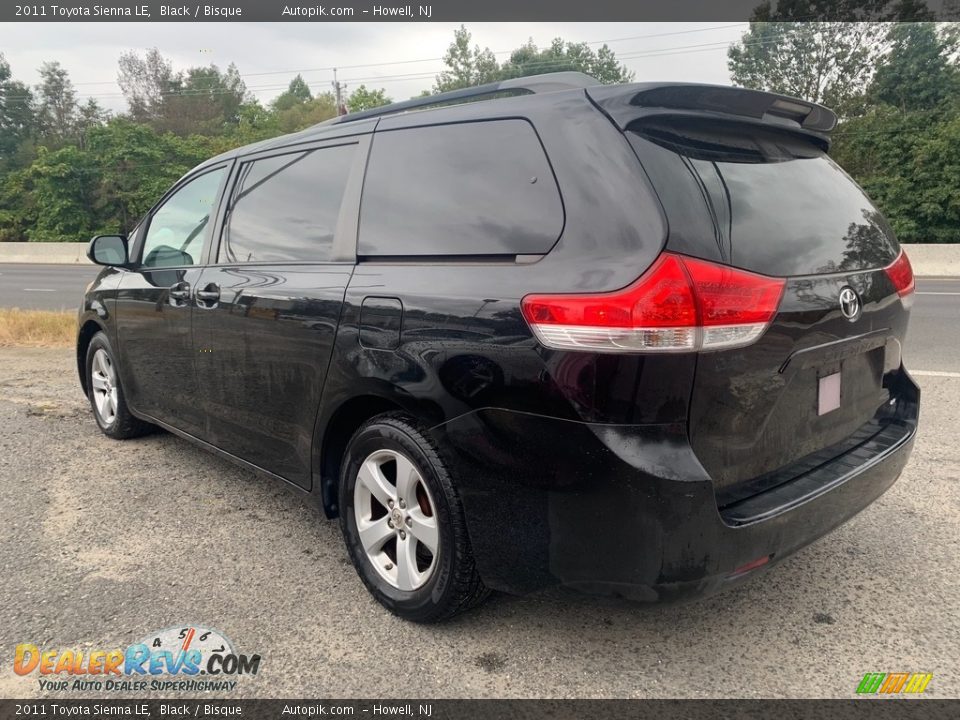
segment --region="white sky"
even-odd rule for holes
[[[432,86],[435,74],[443,69],[442,57],[458,24],[447,23],[37,23],[9,25],[0,46],[16,78],[33,86],[39,79],[37,69],[43,61],[58,60],[69,72],[81,100],[96,96],[103,106],[117,112],[126,108],[116,80],[118,55],[129,50],[143,51],[156,46],[178,69],[214,63],[223,68],[235,62],[249,90],[264,103],[279,94],[299,71],[315,93],[328,90],[333,76],[330,67],[339,67],[338,78],[352,88],[362,83],[371,88],[383,87],[393,100],[404,100]],[[541,48],[555,37],[600,46],[604,40],[636,75],[636,79],[729,83],[725,49],[747,29],[747,23],[469,23],[474,43],[492,49],[503,62],[510,51],[532,37]]]

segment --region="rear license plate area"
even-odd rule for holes
[[[819,376],[818,381],[818,416],[821,416],[840,408],[841,400],[841,372],[837,371],[826,375]]]

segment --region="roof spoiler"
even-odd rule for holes
[[[834,112],[823,106],[803,100],[767,92],[725,86],[682,83],[637,83],[633,84],[588,87],[586,91],[591,100],[623,130],[638,120],[666,115],[699,116],[720,116],[780,127],[813,136],[829,145],[829,134],[837,125],[837,117]]]

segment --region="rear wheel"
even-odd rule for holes
[[[117,368],[116,357],[106,335],[99,331],[91,340],[86,357],[87,389],[90,402],[98,425],[103,433],[114,439],[124,439],[137,437],[153,431],[153,426],[133,416],[127,406]]]
[[[448,471],[430,438],[411,419],[398,413],[375,417],[359,429],[349,443],[342,466],[340,488],[340,518],[348,551],[362,581],[381,604],[400,617],[417,622],[434,622],[446,619],[481,602],[488,594],[477,573],[468,539],[461,504]]]

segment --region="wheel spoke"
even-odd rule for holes
[[[438,529],[435,517],[428,517],[421,511],[419,507],[416,507],[409,512],[409,517],[412,522],[408,527],[410,532],[418,541],[423,543],[430,551],[431,553],[436,554],[438,545]]]
[[[416,551],[416,540],[408,534],[405,539],[397,538],[397,585],[400,590],[410,591],[416,588],[420,583],[420,574],[417,568]]]
[[[364,549],[369,553],[374,553],[379,552],[385,542],[394,535],[394,530],[388,524],[388,515],[363,526],[358,527],[359,536]]]
[[[358,475],[358,479],[370,492],[384,508],[389,507],[389,501],[394,500],[395,490],[390,485],[384,476],[377,462],[369,458],[361,467]]]
[[[94,389],[104,391],[106,387],[106,379],[102,375],[98,373],[91,374],[91,382]]]
[[[400,500],[403,500],[408,507],[414,507],[416,503],[416,488],[420,480],[420,475],[411,461],[405,457],[398,454],[396,457],[396,481],[397,495]]]

